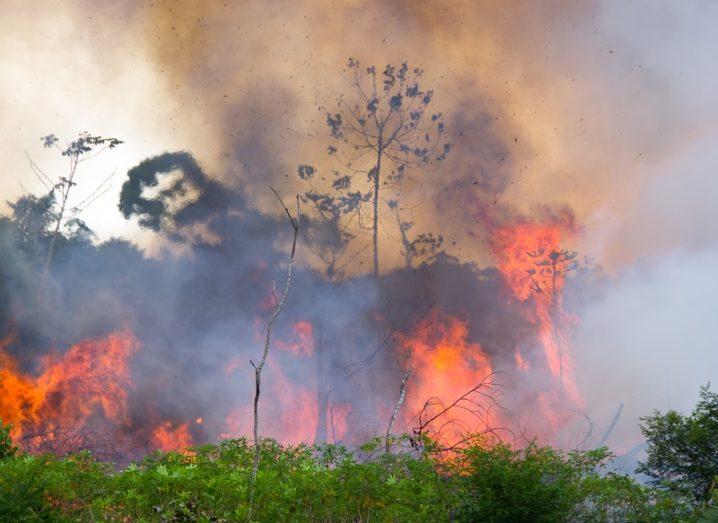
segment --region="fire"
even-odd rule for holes
[[[101,339],[83,341],[73,346],[63,355],[50,354],[42,358],[38,375],[30,375],[20,372],[16,363],[5,350],[11,338],[5,338],[0,346],[0,416],[5,422],[14,424],[13,438],[31,447],[43,439],[57,433],[58,428],[77,430],[87,427],[90,420],[98,416],[114,427],[129,424],[127,391],[131,383],[129,360],[139,347],[139,343],[130,331],[122,330]]]
[[[299,321],[291,324],[292,332],[292,337],[288,340],[277,340],[276,344],[278,348],[290,352],[296,356],[301,356],[312,357],[314,350],[314,344],[312,323],[305,321]]]
[[[514,354],[517,368],[523,371],[528,371],[530,367],[530,365],[528,361],[524,358],[518,349],[517,349]]]
[[[433,311],[417,327],[411,335],[398,337],[399,346],[406,358],[406,366],[413,369],[413,375],[408,383],[405,410],[413,427],[424,425],[423,431],[438,439],[444,445],[451,446],[461,442],[467,436],[498,428],[499,420],[494,410],[495,404],[491,396],[492,391],[489,385],[492,368],[490,361],[479,344],[468,342],[468,326],[466,321]]]
[[[313,362],[314,350],[313,327],[309,321],[298,321],[291,324],[291,334],[284,339],[275,339],[272,344],[279,350],[270,352],[264,372],[262,382],[260,431],[264,437],[272,437],[287,444],[310,443],[315,440],[319,408],[316,386],[316,367]],[[235,437],[251,434],[253,414],[249,405],[245,404],[232,409],[226,417],[221,437]],[[240,358],[233,358],[224,366],[224,372],[228,375],[233,375],[242,370]],[[303,377],[301,381],[287,374],[284,363],[288,367],[299,369]],[[255,338],[262,342],[262,336],[259,330],[261,323],[257,320]]]
[[[582,405],[582,398],[574,377],[573,362],[568,344],[568,332],[571,319],[563,310],[562,293],[566,273],[576,267],[575,258],[576,254],[562,249],[562,243],[575,234],[576,228],[570,215],[549,217],[543,221],[524,220],[517,224],[495,228],[490,239],[492,252],[505,282],[516,299],[530,305],[526,315],[535,324],[549,371],[575,405]],[[526,370],[525,361],[517,351],[516,356],[518,368]]]
[[[351,413],[351,404],[347,403],[341,403],[335,404],[331,403],[327,411],[327,429],[331,439],[329,440],[336,443],[343,440],[347,434],[348,428],[348,417]]]
[[[152,443],[156,448],[166,452],[175,451],[175,452],[184,451],[194,443],[188,429],[188,423],[183,423],[174,427],[171,422],[163,422],[155,428],[152,434]]]

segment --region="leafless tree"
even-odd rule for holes
[[[254,485],[259,467],[261,451],[261,444],[259,436],[259,423],[258,408],[261,386],[261,373],[266,363],[270,348],[273,324],[281,312],[288,295],[292,279],[292,270],[295,257],[297,238],[299,233],[301,220],[299,198],[296,199],[297,205],[296,218],[292,215],[281,199],[276,191],[272,188],[273,192],[279,201],[287,215],[293,231],[293,236],[289,258],[284,289],[281,296],[277,296],[274,285],[272,290],[275,302],[275,308],[267,323],[262,357],[258,364],[251,362],[255,372],[255,392],[253,408],[254,457],[250,483]]]
[[[594,423],[588,415],[584,412],[580,410],[576,409],[569,409],[570,411],[575,413],[579,415],[586,421],[587,427],[584,436],[581,441],[576,447],[577,449],[582,450],[586,447],[586,444],[590,442],[592,438],[595,427]]]
[[[600,447],[606,444],[609,437],[617,425],[622,413],[624,407],[624,403],[622,401],[613,417],[611,422],[605,433],[603,435],[598,445]]]

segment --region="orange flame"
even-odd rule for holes
[[[110,334],[105,339],[83,341],[73,346],[63,356],[52,354],[41,358],[41,373],[37,377],[20,372],[15,362],[5,350],[11,338],[7,337],[0,344],[0,416],[5,422],[14,424],[13,437],[17,442],[27,434],[42,434],[59,427],[78,429],[84,427],[92,416],[99,415],[116,426],[129,423],[127,391],[131,383],[129,359],[139,349],[139,341],[127,330]]]
[[[495,405],[490,397],[491,389],[480,387],[473,393],[466,395],[492,375],[492,365],[479,344],[468,342],[468,322],[432,311],[418,326],[412,335],[398,335],[399,346],[406,356],[406,366],[414,369],[413,375],[408,383],[405,410],[410,423],[416,426],[427,423],[425,431],[445,445],[449,446],[461,441],[468,435],[484,432],[488,429],[497,428],[499,423],[498,417],[492,410]]]
[[[536,325],[549,370],[575,405],[582,405],[582,398],[574,377],[573,363],[568,344],[568,328],[571,320],[562,307],[562,291],[565,281],[565,273],[572,268],[574,254],[561,249],[562,242],[577,232],[571,216],[564,215],[550,218],[542,222],[526,220],[514,225],[496,228],[490,239],[492,251],[504,280],[516,299],[533,305],[527,317]],[[517,352],[518,367],[526,371],[522,356]]]
[[[165,452],[175,451],[176,452],[184,451],[194,443],[188,429],[188,423],[184,423],[173,427],[172,422],[163,422],[155,428],[152,434],[152,442],[155,447]]]

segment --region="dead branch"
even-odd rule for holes
[[[433,397],[428,399],[419,413],[414,416],[410,421],[418,420],[418,426],[413,429],[412,445],[421,453],[422,438],[427,434],[430,425],[439,426],[431,429],[431,435],[433,439],[440,439],[446,430],[452,429],[464,434],[454,443],[446,446],[439,451],[452,450],[473,439],[490,434],[500,441],[499,431],[511,431],[503,427],[491,427],[492,416],[491,411],[494,407],[500,407],[497,398],[498,392],[494,389],[498,387],[492,380],[494,372],[484,377],[481,382],[449,404],[444,404],[439,397]],[[475,428],[459,419],[452,417],[446,417],[454,410],[461,410],[469,414],[477,420],[482,429],[477,432]],[[438,407],[439,411],[432,411],[431,407]]]
[[[569,411],[576,413],[583,417],[586,421],[588,425],[588,429],[582,440],[578,445],[577,448],[581,450],[585,448],[586,443],[590,441],[592,437],[595,425],[589,416],[584,412],[580,410],[576,409],[569,409]]]
[[[261,373],[266,363],[271,343],[272,328],[283,307],[288,295],[292,279],[292,270],[294,262],[297,240],[301,221],[299,202],[299,196],[296,197],[297,209],[296,218],[292,216],[289,210],[285,205],[275,189],[270,187],[282,206],[287,215],[293,230],[293,239],[288,263],[287,274],[283,293],[277,301],[275,293],[276,306],[270,318],[267,323],[264,347],[263,353],[260,362],[256,365],[250,361],[255,371],[255,394],[253,408],[253,430],[255,450],[251,478],[251,483],[254,484],[256,479],[260,460],[260,444],[258,424],[258,404],[260,395],[261,379]]]
[[[602,437],[602,438],[598,445],[600,447],[604,446],[608,438],[612,432],[615,428],[622,413],[624,405],[622,401],[610,424],[608,428]]]
[[[401,381],[400,386],[400,394],[398,399],[393,410],[391,418],[387,428],[385,439],[385,452],[388,454],[390,451],[390,438],[391,430],[397,416],[399,410],[405,398],[406,387],[406,383],[413,373],[413,369],[409,369],[404,375]]]

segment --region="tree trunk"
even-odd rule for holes
[[[373,253],[374,261],[373,266],[374,276],[378,278],[379,272],[378,236],[378,217],[379,199],[380,177],[381,161],[383,152],[381,144],[378,149],[377,162],[375,169],[374,184],[373,216]]]
[[[54,253],[57,239],[60,233],[60,229],[64,218],[65,211],[69,197],[69,193],[73,185],[73,181],[75,173],[75,166],[72,166],[70,174],[66,186],[61,194],[61,203],[54,229],[52,233],[51,239],[42,274],[42,280],[44,281],[49,271]]]

